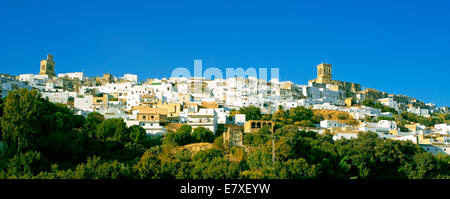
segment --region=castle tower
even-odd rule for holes
[[[48,75],[50,77],[55,77],[55,62],[53,61],[53,57],[50,53],[48,56],[47,54],[47,59],[45,59],[41,60],[40,65],[40,71],[39,75]]]
[[[322,64],[317,65],[317,77],[316,82],[319,83],[330,84],[332,80],[332,65],[330,64],[320,63]]]

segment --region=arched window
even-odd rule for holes
[[[251,128],[255,128],[256,127],[255,122],[252,122],[251,124]]]
[[[259,122],[257,122],[257,128],[261,128],[261,123]]]

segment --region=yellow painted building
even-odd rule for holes
[[[349,107],[351,107],[353,104],[353,99],[351,96],[350,98],[346,98],[345,100],[345,104]]]
[[[218,104],[215,102],[201,102],[201,108],[218,108]]]
[[[93,99],[92,104],[95,105],[107,105],[108,103],[108,94],[104,94],[100,97],[93,97]]]
[[[405,128],[406,128],[413,132],[417,132],[418,128],[417,129],[417,125],[420,125],[417,123],[413,124],[405,124]]]
[[[179,101],[182,102],[186,103],[191,102],[191,98],[192,98],[190,94],[188,93],[179,93]]]
[[[163,108],[154,108],[146,106],[140,106],[135,108],[140,111],[139,112],[137,115],[137,120],[140,121],[156,122],[165,123],[167,120],[167,109]]]
[[[181,109],[182,105],[179,103],[172,103],[162,102],[156,98],[155,97],[154,95],[146,95],[142,97],[142,105],[132,107],[132,110],[140,110],[154,109],[158,109],[165,110],[164,115],[165,113],[168,118],[175,118],[180,116]]]
[[[430,134],[425,134],[427,135],[419,134],[418,136],[418,140],[419,144],[441,144],[448,143],[450,140],[449,136],[444,135],[437,133],[432,133]]]
[[[167,117],[178,117],[180,116],[181,108],[181,104],[179,103],[164,103],[158,102],[158,105],[157,103],[156,108],[161,109],[166,109]]]
[[[184,105],[183,109],[187,109],[189,111],[187,112],[193,113],[198,112],[200,107],[199,106],[197,103],[193,102],[187,102],[189,103],[184,103]]]
[[[145,105],[148,105],[152,107],[157,104],[158,104],[159,101],[154,94],[146,94],[148,95],[143,95],[142,98],[141,103]]]
[[[271,132],[273,133],[274,131],[274,122],[270,121],[256,120],[248,120],[244,125],[244,132],[247,133],[253,133],[257,132],[262,128],[266,126],[268,126]]]

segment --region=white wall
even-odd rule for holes
[[[92,104],[93,100],[93,96],[91,95],[87,95],[83,97],[76,97],[74,100],[74,107],[78,109],[80,109],[86,111],[93,111]]]

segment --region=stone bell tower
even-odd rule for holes
[[[48,75],[50,77],[55,77],[55,62],[53,61],[53,57],[50,53],[48,56],[47,54],[47,59],[45,59],[41,60],[40,65],[40,71],[39,75]]]
[[[317,77],[316,82],[319,83],[330,84],[332,80],[332,65],[330,64],[320,63],[322,64],[317,65]]]

